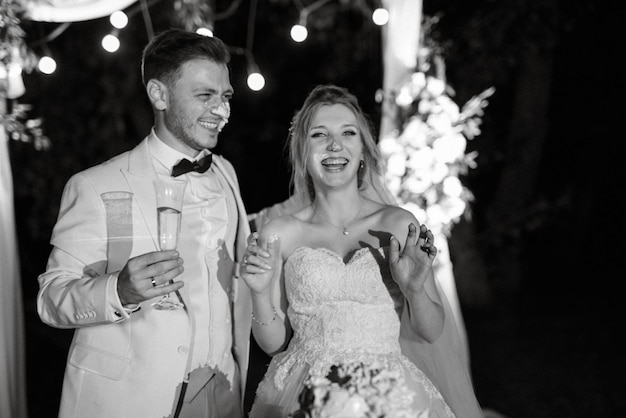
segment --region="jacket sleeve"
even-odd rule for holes
[[[73,328],[120,321],[128,317],[128,313],[121,304],[117,292],[117,272],[107,273],[107,230],[104,204],[86,174],[78,173],[69,180],[63,192],[58,219],[53,231],[51,240],[52,248],[45,272],[38,277],[39,289],[37,300],[38,314],[43,322],[54,327],[63,328]]]

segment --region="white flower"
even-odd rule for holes
[[[441,225],[439,224],[446,224],[450,222],[452,218],[445,211],[439,204],[430,205],[426,210],[427,217],[428,221],[429,226],[431,224]]]
[[[419,118],[414,117],[410,119],[401,135],[397,138],[397,142],[405,144],[410,146],[416,149],[420,149],[426,146],[428,137],[429,129],[427,125]]]
[[[400,176],[404,175],[406,168],[406,157],[399,153],[393,154],[389,157],[387,164],[387,169],[391,175]]]
[[[458,219],[465,212],[466,206],[466,202],[459,197],[446,197],[441,200],[441,207],[445,212],[447,217],[448,217],[452,220]]]
[[[426,79],[427,83],[426,84],[426,89],[432,96],[436,97],[441,95],[444,93],[446,86],[443,80],[441,80],[432,76],[428,76]]]
[[[451,163],[463,156],[466,148],[467,142],[464,136],[458,133],[453,133],[444,135],[436,139],[433,143],[433,152],[435,153],[437,160],[447,163]]]
[[[407,107],[411,105],[413,101],[413,97],[411,94],[410,90],[410,86],[403,86],[403,87],[400,91],[395,100],[396,104],[401,107]]]
[[[450,171],[448,165],[440,160],[436,160],[432,166],[431,177],[433,183],[437,184],[442,183],[443,179],[447,177]]]
[[[391,173],[387,173],[386,177],[385,175],[386,183],[387,187],[392,195],[397,196],[400,194],[402,186],[401,178],[397,176],[389,175]]]
[[[310,376],[300,397],[300,410],[315,418],[417,418],[422,411],[413,411],[413,401],[414,393],[409,390],[400,372],[388,369],[376,364],[365,364],[357,362],[334,366],[326,377],[321,377]]]
[[[425,178],[413,176],[406,178],[404,185],[406,189],[411,193],[416,194],[420,194],[426,191],[433,184],[429,175]],[[427,171],[425,174],[428,175]]]
[[[430,170],[430,167],[434,164],[436,160],[435,155],[432,148],[428,147],[425,147],[412,152],[407,163],[408,168],[414,172],[418,172],[422,170]]]
[[[458,177],[454,176],[447,176],[442,182],[443,189],[443,193],[449,197],[459,198],[463,191],[463,186]]]
[[[417,219],[422,221],[426,219],[426,214],[425,210],[420,207],[420,206],[413,202],[407,202],[400,206],[413,214],[416,218]]]
[[[430,114],[427,119],[427,124],[434,130],[433,134],[436,134],[437,136],[446,135],[451,133],[455,131],[454,122],[449,115],[444,112],[439,112]]]
[[[387,156],[396,153],[402,153],[403,149],[402,145],[397,141],[395,137],[391,136],[386,136],[381,138],[378,144],[380,150],[383,156]]]
[[[416,93],[420,91],[426,86],[426,77],[424,73],[422,72],[416,72],[412,74],[411,79],[411,86],[414,92]]]
[[[430,206],[437,205],[438,205],[441,199],[441,197],[437,188],[433,187],[434,188],[430,188],[424,193],[423,193],[421,197],[424,202],[425,200],[426,206],[426,211]]]
[[[427,100],[420,100],[418,104],[418,114],[423,115],[427,115],[431,113],[434,107],[432,102]]]
[[[331,418],[345,417],[348,418],[348,416],[344,414],[344,407],[351,395],[337,386],[336,386],[331,388],[323,398],[317,398],[320,392],[316,392],[316,400],[318,405],[322,408],[323,412],[321,416]]]
[[[382,138],[379,144],[383,156],[387,161],[387,171],[384,176],[389,189],[401,206],[410,211],[419,219],[425,221],[433,229],[448,232],[452,224],[459,221],[473,197],[471,192],[463,186],[458,176],[476,167],[476,151],[466,153],[467,142],[480,134],[481,118],[488,103],[486,99],[496,92],[491,88],[472,98],[461,108],[449,97],[455,93],[444,81],[422,71],[416,71],[408,82],[397,89],[396,104],[404,110],[416,107],[417,113],[406,116],[399,112],[404,119],[400,121],[399,130]],[[420,68],[428,71],[432,64],[439,65],[437,60],[423,63]],[[426,58],[433,50],[423,49],[428,52]]]

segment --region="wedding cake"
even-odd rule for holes
[[[299,397],[299,410],[291,414],[290,418],[425,418],[429,416],[428,411],[416,411],[412,409],[413,393],[408,390],[400,373],[383,368],[376,365],[367,365],[363,363],[353,363],[333,366],[327,376],[309,376]]]

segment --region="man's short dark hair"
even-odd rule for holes
[[[226,66],[230,60],[230,53],[223,41],[216,37],[210,37],[176,28],[171,28],[156,35],[145,48],[142,57],[142,80],[145,86],[150,79],[157,79],[168,84],[174,81],[182,65],[192,59],[207,59]]]

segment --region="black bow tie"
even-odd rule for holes
[[[194,171],[199,173],[203,173],[207,171],[210,167],[212,163],[212,154],[208,154],[208,155],[201,159],[195,162],[192,162],[186,159],[183,159],[173,167],[172,172],[172,177],[176,177],[189,172]]]

